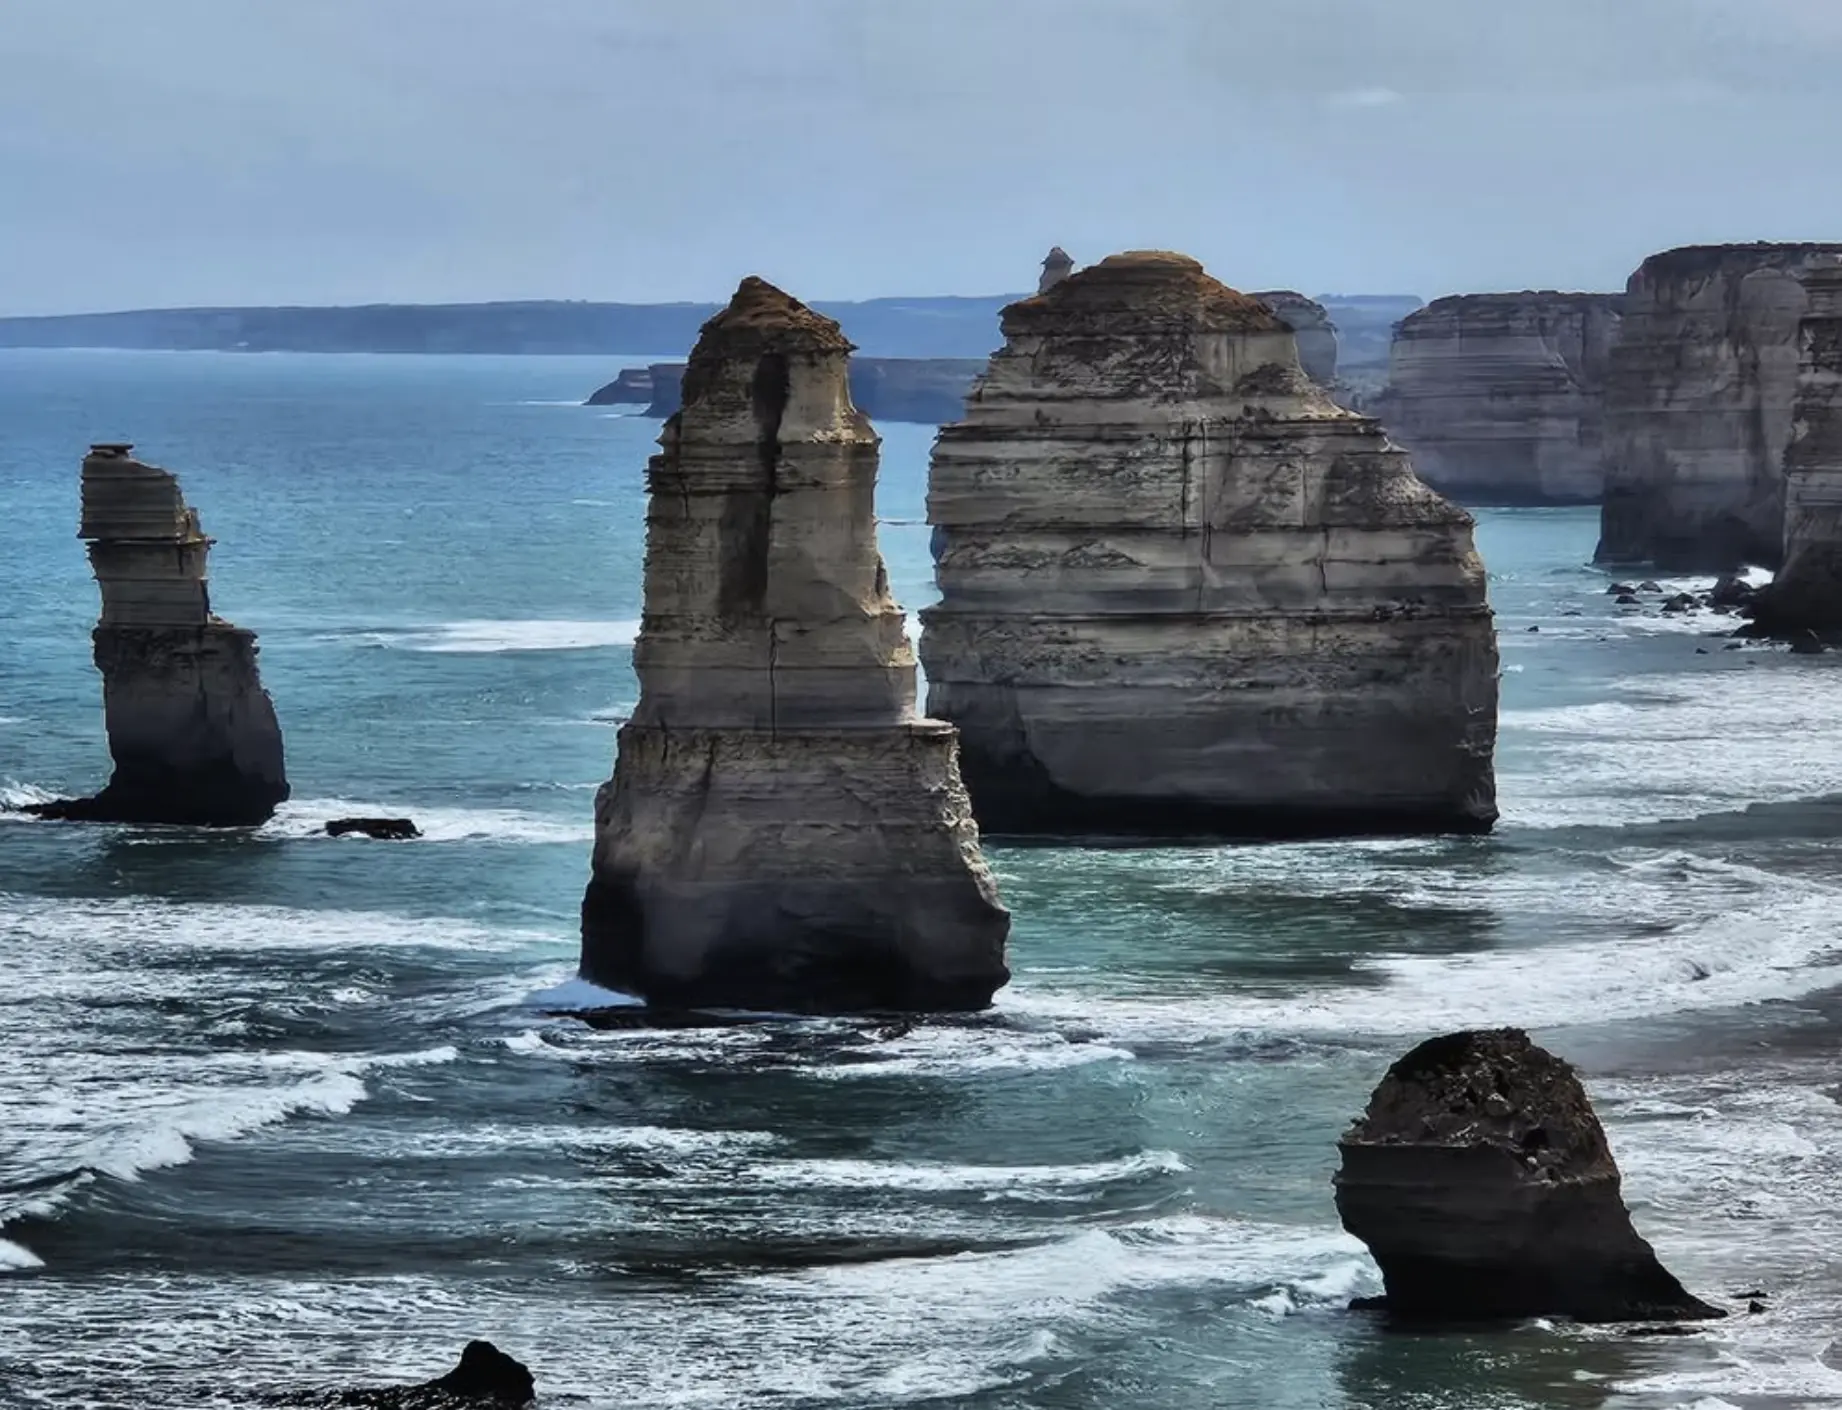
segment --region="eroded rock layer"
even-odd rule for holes
[[[1603,406],[1608,361],[1620,321],[1621,296],[1543,292],[1454,296],[1437,300],[1402,321],[1394,333],[1387,390],[1375,408],[1391,434],[1411,453],[1416,471],[1427,483],[1465,503],[1499,505],[1598,503],[1604,490]]]
[[[1800,369],[1792,438],[1784,459],[1784,562],[1772,583],[1757,596],[1749,609],[1759,627],[1776,632],[1815,631],[1827,635],[1842,630],[1842,262],[1814,267],[1804,278],[1808,307],[1799,332]]]
[[[1009,917],[998,902],[957,766],[954,728],[916,715],[916,664],[878,552],[873,507],[879,441],[847,392],[848,343],[835,323],[752,277],[704,329],[684,374],[684,409],[668,421],[651,464],[643,618],[634,656],[642,693],[632,718],[620,731],[616,774],[598,795],[594,873],[583,906],[583,975],[665,1005],[828,1011],[982,1008],[1007,977],[1003,957]]]
[[[230,826],[261,824],[288,795],[281,735],[271,700],[260,684],[255,634],[212,615],[207,593],[206,560],[210,544],[171,473],[136,460],[127,445],[97,445],[83,461],[81,528],[101,594],[101,617],[93,636],[95,661],[103,677],[106,728],[115,769],[107,786],[95,797],[42,804],[33,811],[69,819]]]
[[[1256,293],[1252,296],[1267,306],[1293,331],[1300,363],[1307,375],[1321,386],[1328,389],[1335,387],[1338,370],[1338,331],[1324,305],[1296,291],[1276,290]]]
[[[1513,1029],[1448,1034],[1419,1045],[1390,1068],[1361,1116],[1340,1142],[1341,1167],[1335,1178],[1335,1199],[1344,1227],[1367,1244],[1384,1274],[1386,1309],[1403,1317],[1449,1320],[1562,1316],[1584,1321],[1681,1320],[1725,1315],[1688,1294],[1634,1229],[1621,1195],[1620,1175],[1601,1126],[1573,1068]]]
[[[1005,340],[959,422],[942,428],[934,449],[928,494],[941,602],[923,613],[929,712],[961,727],[961,765],[983,828],[1006,833],[1279,836],[1381,831],[1486,830],[1495,817],[1496,643],[1470,517],[1422,484],[1376,422],[1339,408],[1300,370],[1292,332],[1258,301],[1225,287],[1181,254],[1118,254],[1003,312]]]
[[[1725,571],[1747,564],[1778,565],[1782,556],[1784,513],[1782,462],[1789,443],[1798,378],[1798,329],[1807,307],[1802,275],[1842,251],[1842,245],[1760,244],[1682,248],[1648,258],[1628,282],[1621,332],[1611,354],[1606,400],[1607,485],[1597,559],[1606,563],[1648,563],[1673,571]]]

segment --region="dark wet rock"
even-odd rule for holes
[[[1635,593],[1639,589],[1635,585],[1622,582],[1614,582],[1606,590],[1606,595],[1610,596],[1619,597]]]
[[[1702,647],[1698,647],[1696,650],[1696,654],[1709,654],[1708,648]]]
[[[1748,1299],[1747,1310],[1748,1315],[1759,1315],[1765,1313],[1769,1310],[1765,1302],[1756,1298]]]
[[[1758,590],[1739,576],[1730,574],[1721,577],[1707,596],[1710,604],[1717,607],[1737,608],[1745,606],[1755,598]]]
[[[1661,611],[1670,614],[1682,614],[1699,610],[1701,604],[1692,593],[1682,592],[1667,599],[1662,605]]]
[[[1625,593],[1619,595],[1615,600],[1616,605],[1627,606],[1641,606],[1641,600],[1633,594],[1629,593]]]
[[[1539,625],[1532,625],[1527,628],[1527,633],[1539,633],[1541,629]]]
[[[324,831],[333,838],[355,833],[381,840],[404,840],[422,837],[421,831],[414,821],[408,818],[360,818],[329,819],[324,825]]]
[[[1661,593],[1663,590],[1660,584],[1651,580],[1645,580],[1638,585],[1636,591],[1644,593]]]
[[[355,1407],[359,1410],[492,1410],[519,1410],[534,1403],[536,1393],[534,1379],[525,1366],[486,1340],[469,1341],[454,1369],[440,1378],[417,1385],[354,1389],[312,1396],[270,1400],[269,1404],[321,1407]]]
[[[1680,1337],[1694,1335],[1703,1329],[1679,1324],[1640,1326],[1625,1329],[1624,1335],[1634,1337]]]
[[[1340,1142],[1341,1168],[1335,1178],[1336,1204],[1345,1227],[1368,1245],[1384,1275],[1386,1311],[1407,1319],[1455,1322],[1554,1315],[1588,1322],[1693,1320],[1726,1315],[1686,1292],[1632,1226],[1605,1134],[1572,1067],[1535,1044],[1519,1029],[1451,1033],[1422,1043],[1390,1068],[1363,1114]]]
[[[1788,642],[1791,654],[1804,655],[1813,655],[1822,654],[1828,650],[1827,642],[1814,631],[1806,629],[1789,635]]]

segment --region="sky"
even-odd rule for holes
[[[724,299],[744,273],[759,273],[808,300],[1030,289],[1045,249],[1058,242],[1083,264],[1120,248],[1179,248],[1236,288],[1422,294],[1527,288],[1617,289],[1645,254],[1684,243],[1842,237],[1842,0],[0,0],[0,314],[187,305],[564,298],[643,301]]]

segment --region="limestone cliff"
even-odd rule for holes
[[[133,458],[128,444],[95,445],[82,465],[82,537],[90,541],[89,554],[102,597],[101,618],[93,634],[95,660],[103,678],[105,721],[115,768],[109,784],[95,797],[38,805],[33,812],[67,819],[231,826],[261,824],[288,795],[279,724],[258,676],[256,636],[211,614],[207,592],[206,561],[211,540],[202,533],[196,512],[186,506],[174,475]]]
[[[1485,830],[1493,822],[1497,649],[1470,517],[1424,486],[1375,421],[1338,408],[1300,369],[1293,333],[1262,304],[1219,283],[1184,255],[1118,254],[1003,312],[1005,341],[958,423],[943,427],[934,447],[928,497],[942,601],[922,614],[929,711],[961,726],[963,771],[982,825],[997,832],[1270,836],[1382,831]]]
[[[619,405],[646,405],[653,400],[654,390],[651,369],[646,367],[624,368],[613,381],[605,384],[590,395],[584,404],[590,406]]]
[[[667,422],[650,466],[643,618],[634,657],[642,691],[632,718],[620,731],[615,775],[598,796],[593,876],[583,906],[583,975],[661,1004],[828,1011],[980,1008],[1007,978],[1003,955],[1009,917],[998,902],[957,766],[955,730],[915,714],[916,666],[877,546],[873,506],[879,440],[847,393],[848,344],[836,324],[753,277],[703,330],[684,375],[684,408]]]
[[[853,402],[864,414],[880,420],[937,425],[957,417],[972,386],[985,367],[984,359],[929,359],[853,357],[849,365],[849,385]],[[654,364],[647,372],[652,398],[643,415],[665,418],[678,410],[682,403],[681,384],[684,370],[682,364]]]
[[[1753,602],[1750,613],[1761,628],[1778,632],[1814,631],[1829,635],[1842,629],[1842,263],[1833,262],[1814,267],[1803,277],[1808,304],[1799,332],[1800,367],[1792,438],[1784,459],[1784,563],[1774,580]]]
[[[1295,291],[1275,290],[1259,292],[1252,295],[1278,316],[1294,333],[1300,362],[1306,374],[1327,390],[1336,386],[1338,365],[1338,332],[1324,304]]]
[[[1782,461],[1790,439],[1798,372],[1798,326],[1807,308],[1801,276],[1814,265],[1842,252],[1842,245],[1755,244],[1682,248],[1646,259],[1628,282],[1621,333],[1612,351],[1606,398],[1607,485],[1597,560],[1609,563],[1650,563],[1672,571],[1723,571],[1749,563],[1775,565],[1781,560],[1784,516]]]
[[[1388,388],[1374,408],[1392,436],[1412,455],[1416,471],[1427,483],[1464,503],[1498,505],[1596,503],[1604,488],[1603,407],[1608,361],[1620,321],[1620,296],[1542,291],[1441,297],[1399,323],[1393,337]]]

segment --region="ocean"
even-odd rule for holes
[[[437,1376],[479,1335],[528,1363],[547,1405],[583,1407],[1031,1407],[1035,1410],[1507,1410],[1511,1407],[1769,1407],[1841,1404],[1842,1115],[1835,1048],[1842,1014],[1842,660],[1727,647],[1711,619],[1630,615],[1606,597],[1593,510],[1481,511],[1478,525],[1502,637],[1501,827],[1489,838],[1127,850],[990,849],[1013,923],[1013,980],[990,1013],[891,1030],[817,1019],[708,1030],[598,1032],[550,1011],[570,1001],[595,786],[612,771],[615,726],[634,702],[646,460],[657,423],[578,403],[619,360],[1,352],[0,786],[11,801],[99,787],[108,765],[89,639],[97,597],[76,532],[79,458],[90,441],[124,439],[177,474],[211,535],[213,605],[258,634],[296,796],[268,827],[235,835],[0,820],[0,1407],[240,1407],[259,1395]],[[1345,1303],[1380,1289],[1374,1265],[1334,1217],[1335,1142],[1393,1057],[1437,1030],[1516,1023],[1581,1067],[1619,1159],[1638,1226],[1692,1290],[1720,1301],[1762,1289],[1771,1309],[1666,1340],[1543,1323],[1441,1335],[1392,1333]],[[893,586],[911,612],[933,595],[923,503],[929,428],[886,426],[879,508]],[[408,845],[318,835],[332,815],[410,814],[429,835]]]

